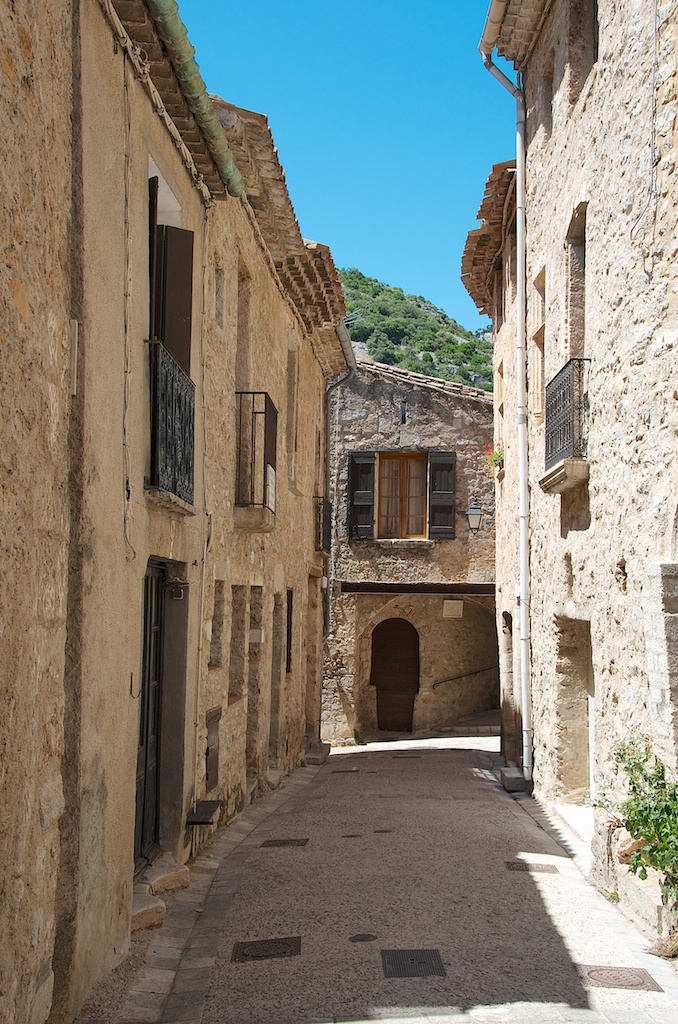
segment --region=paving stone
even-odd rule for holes
[[[195,969],[185,968],[177,972],[174,982],[173,993],[192,992],[197,992],[206,993],[209,987],[212,971],[210,968]]]

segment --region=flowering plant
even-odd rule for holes
[[[484,461],[489,477],[494,478],[496,469],[503,467],[505,453],[502,439],[498,439],[494,446],[488,444],[486,451],[483,456]]]

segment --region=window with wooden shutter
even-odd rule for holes
[[[379,492],[378,537],[384,539],[424,539],[426,535],[426,492],[427,456],[423,453],[393,453],[379,453]]]
[[[160,340],[184,372],[190,376],[193,258],[194,233],[168,224],[158,223],[159,180],[156,176],[149,179],[149,244],[150,304],[149,331],[151,340]]]
[[[372,539],[374,535],[374,525],[375,452],[354,452],[349,457],[349,539]]]
[[[429,452],[429,538],[434,540],[455,539],[455,476],[456,454],[452,452]]]

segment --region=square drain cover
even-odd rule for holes
[[[520,860],[510,861],[505,862],[506,869],[517,871],[545,873],[559,873],[557,866],[552,864],[547,864],[531,863]]]
[[[592,987],[652,991],[662,992],[663,990],[646,970],[637,968],[630,968],[584,965],[580,965],[577,969],[582,979]]]
[[[439,951],[434,949],[418,949],[414,950],[381,950],[384,977],[411,977],[446,976],[446,974]]]
[[[243,962],[294,956],[299,955],[301,951],[301,936],[287,937],[245,942],[236,942],[233,947],[231,962]]]
[[[309,838],[299,839],[289,838],[287,839],[271,839],[264,841],[261,845],[261,847],[302,847],[309,843]]]

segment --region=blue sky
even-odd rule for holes
[[[460,260],[468,230],[476,226],[476,214],[492,164],[513,157],[515,149],[515,107],[511,96],[484,70],[477,48],[489,0],[422,0],[328,4],[301,1],[291,4],[261,0],[237,4],[214,0],[179,0],[179,8],[208,89],[239,106],[267,114],[303,236],[329,245],[338,267],[355,266],[367,275],[429,299],[470,329],[489,323],[477,311],[460,281]]]

